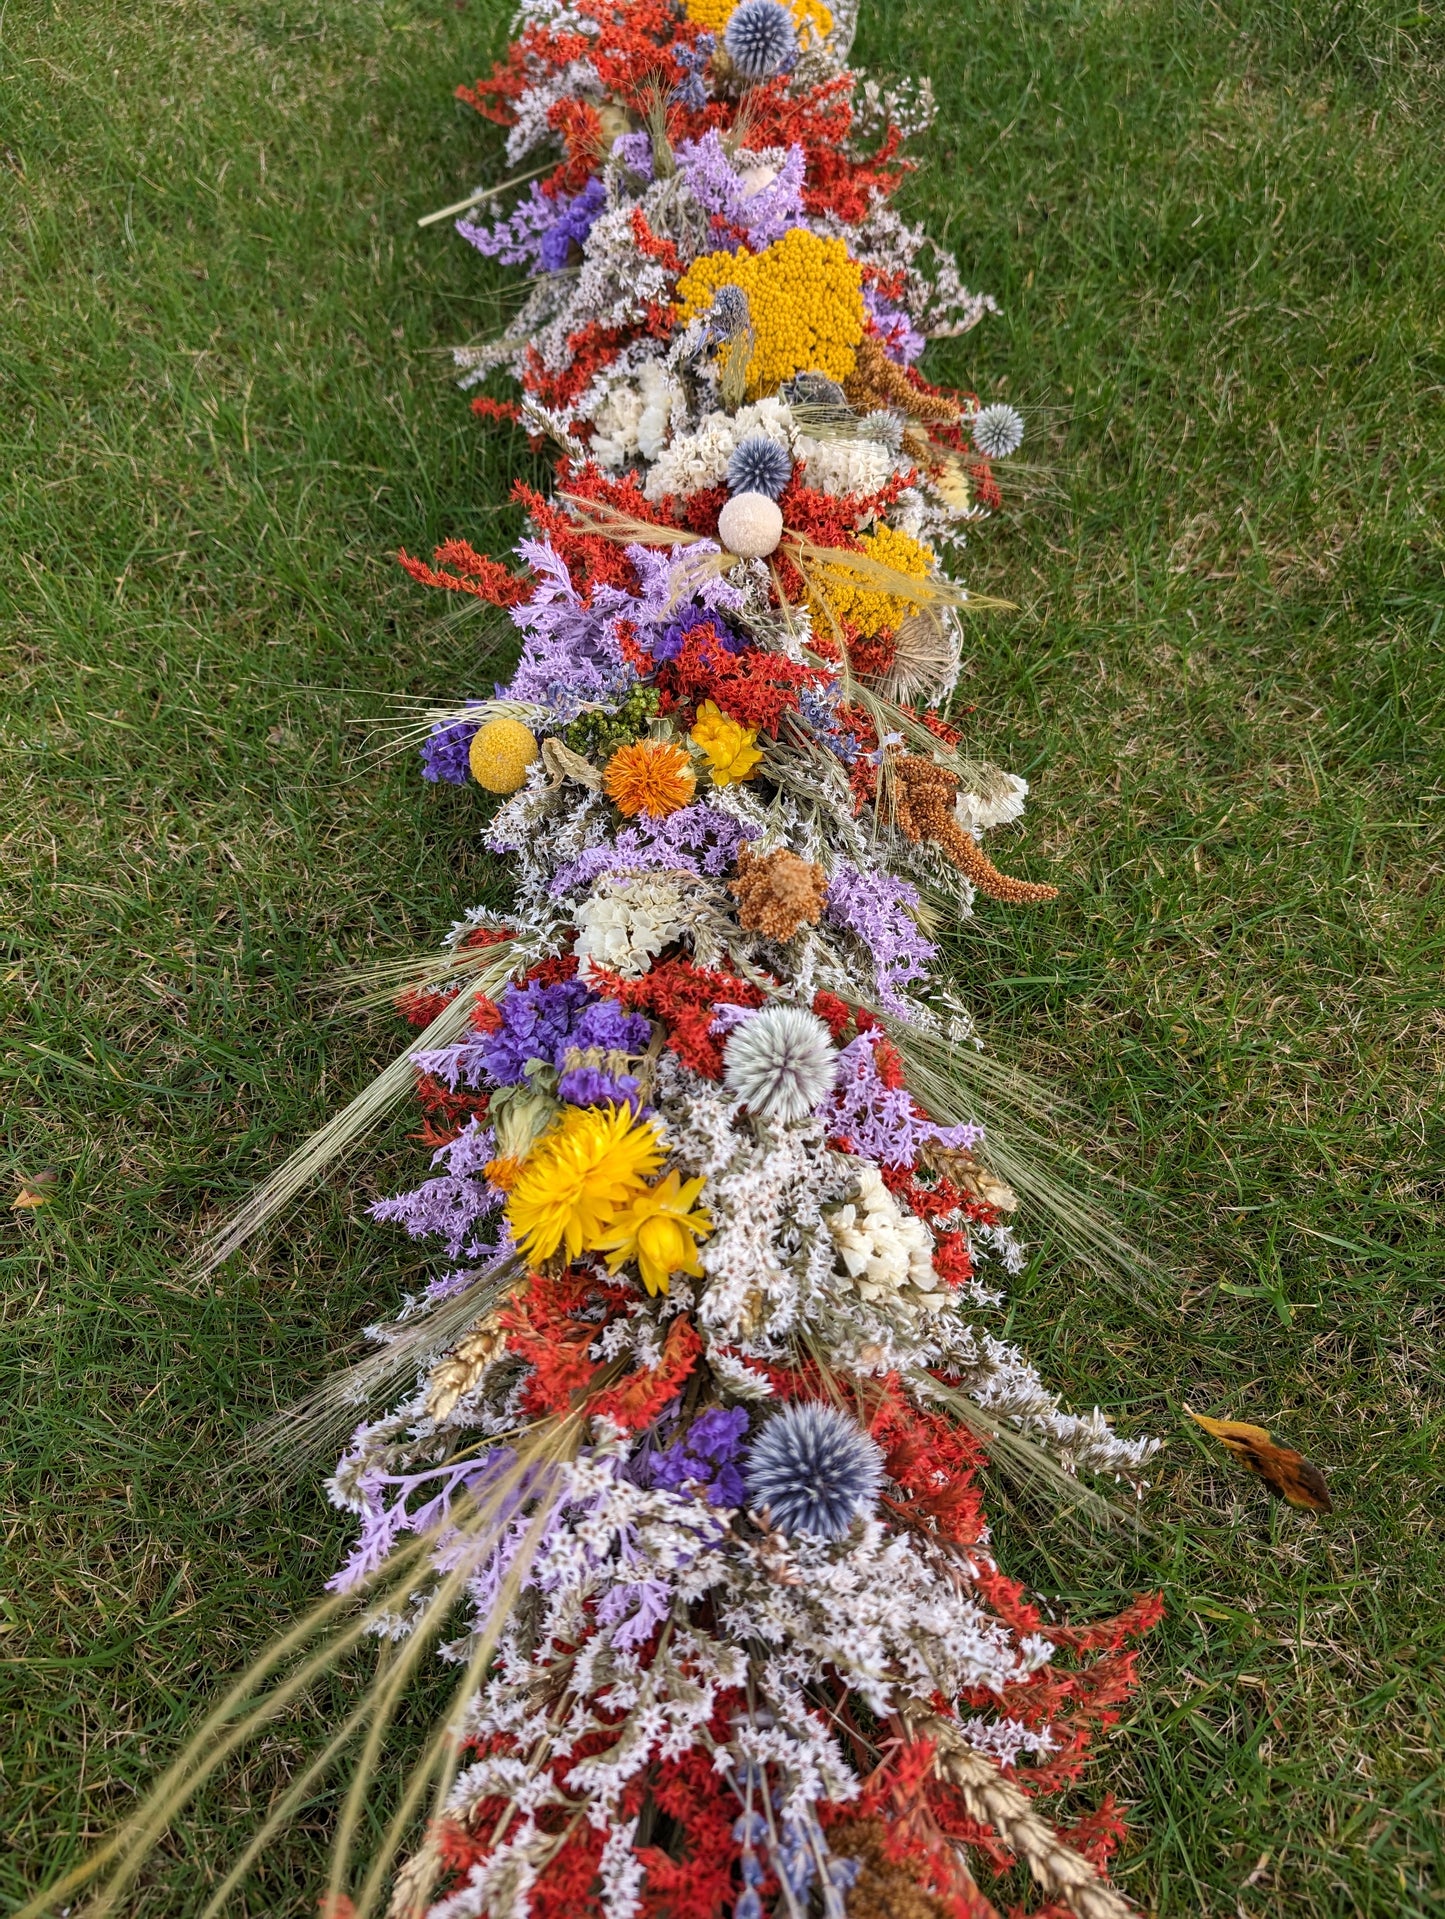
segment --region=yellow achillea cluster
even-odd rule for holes
[[[802,39],[806,41],[810,31],[821,40],[833,30],[833,15],[821,0],[784,0]],[[685,0],[684,11],[689,21],[719,35],[723,32],[739,0]]]
[[[840,565],[829,565],[820,584],[835,619],[850,621],[864,638],[874,638],[884,627],[893,631],[908,614],[919,610],[920,603],[884,592],[865,572],[845,573]],[[879,522],[874,531],[862,537],[861,544],[866,556],[898,573],[924,579],[935,561],[933,552],[906,533]],[[829,632],[827,613],[810,599],[815,625],[820,632]]]
[[[758,254],[721,252],[700,256],[677,282],[677,312],[684,323],[710,310],[719,287],[735,284],[747,294],[756,343],[746,371],[749,399],[772,393],[782,382],[803,371],[818,372],[841,383],[853,370],[864,326],[861,272],[841,239],[823,239],[804,228],[796,228]]]
[[[757,733],[723,714],[713,701],[705,701],[698,708],[695,723],[689,734],[690,740],[708,760],[712,780],[716,787],[750,779],[764,756],[756,744]]]
[[[570,1262],[585,1252],[607,1252],[610,1272],[635,1262],[649,1293],[666,1292],[672,1271],[700,1277],[696,1241],[713,1230],[710,1216],[694,1204],[705,1183],[701,1177],[683,1183],[675,1170],[650,1187],[646,1177],[656,1172],[664,1154],[653,1122],[636,1120],[628,1107],[601,1107],[568,1107],[520,1164],[510,1163],[506,1215],[519,1248],[534,1266],[563,1251]]]

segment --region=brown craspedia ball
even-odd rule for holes
[[[514,717],[498,716],[483,723],[472,740],[469,752],[470,770],[477,783],[490,792],[507,795],[518,791],[525,783],[528,770],[539,754],[538,742],[529,729]]]

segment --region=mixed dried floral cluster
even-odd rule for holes
[[[1025,782],[964,759],[938,711],[958,673],[958,589],[940,558],[995,496],[990,462],[1018,445],[1017,415],[929,384],[916,369],[926,339],[968,328],[990,307],[888,202],[931,105],[926,85],[890,95],[845,66],[851,24],[814,0],[526,0],[507,60],[463,96],[507,128],[509,160],[556,159],[509,214],[462,234],[534,276],[523,310],[498,342],[465,355],[470,375],[507,369],[524,398],[478,403],[559,447],[555,495],[518,489],[530,516],[517,573],[453,541],[417,577],[505,608],[522,644],[511,682],[436,726],[423,770],[500,795],[484,840],[512,863],[516,899],[505,920],[477,909],[453,930],[457,968],[496,948],[506,979],[473,1003],[462,1037],[417,1052],[434,1176],[374,1211],[445,1248],[428,1300],[477,1303],[393,1414],[358,1430],[333,1484],[362,1527],[340,1587],[366,1579],[418,1534],[435,1540],[410,1603],[462,1570],[474,1617],[451,1654],[477,1671],[461,1727],[468,1755],[392,1909],[442,1919],[991,1913],[974,1874],[1027,1856],[1050,1912],[1124,1913],[1099,1871],[1121,1829],[1111,1807],[1062,1834],[1027,1809],[1079,1777],[1091,1732],[1117,1712],[1153,1601],[1087,1630],[1048,1621],[995,1566],[978,1488],[980,1424],[1025,1434],[1066,1466],[1134,1480],[1153,1447],[1061,1409],[1027,1361],[984,1323],[1023,1256],[979,1126],[927,1113],[905,1083],[908,1033],[974,1046],[966,1014],[929,983],[933,926],[975,899],[1039,900],[1053,889],[1006,879],[979,842],[1022,809]],[[456,977],[406,1008],[425,1027],[469,987]]]

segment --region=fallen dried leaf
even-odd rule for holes
[[[1200,1426],[1265,1482],[1271,1491],[1294,1507],[1327,1513],[1332,1511],[1332,1503],[1323,1472],[1297,1451],[1274,1443],[1268,1429],[1242,1422],[1215,1419],[1195,1413],[1186,1405],[1184,1411]]]
[[[22,1182],[21,1191],[12,1202],[11,1210],[32,1210],[47,1204],[58,1182],[58,1173],[51,1169],[44,1169]]]

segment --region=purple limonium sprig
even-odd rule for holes
[[[524,267],[533,272],[556,272],[568,264],[574,247],[581,248],[606,204],[606,191],[601,179],[593,177],[576,196],[560,201],[546,197],[535,182],[510,214],[489,226],[458,219],[456,231],[486,257],[497,259],[501,264]]]
[[[872,323],[872,330],[889,357],[902,364],[911,364],[919,358],[927,343],[925,337],[914,328],[907,314],[873,289],[865,286],[863,290],[864,306]]]
[[[805,221],[802,193],[807,162],[801,146],[790,146],[781,162],[776,165],[744,152],[741,166],[730,160],[717,130],[710,130],[699,139],[679,141],[675,149],[676,162],[695,200],[713,216],[714,222],[745,233],[751,246],[765,247]]]
[[[578,1066],[562,1074],[557,1087],[558,1098],[569,1104],[584,1106],[611,1104],[620,1108],[626,1105],[636,1115],[642,1111],[641,1082],[637,1076],[628,1074],[612,1076],[596,1066]]]
[[[432,782],[443,782],[464,785],[470,779],[469,754],[472,741],[480,725],[480,721],[460,720],[442,726],[433,732],[421,746],[422,778]],[[465,704],[474,707],[482,705],[482,701],[468,700]]]
[[[888,1011],[907,1017],[909,1011],[901,990],[911,982],[926,977],[929,962],[936,956],[937,947],[923,935],[910,910],[920,905],[920,896],[913,884],[880,868],[865,874],[846,862],[840,862],[827,890],[827,920],[853,933],[870,952],[880,1004]]]
[[[942,1127],[919,1110],[906,1088],[888,1088],[878,1070],[874,1050],[880,1035],[869,1031],[859,1035],[839,1052],[834,1088],[819,1110],[829,1138],[846,1141],[849,1151],[885,1166],[911,1167],[925,1145],[934,1144],[954,1150],[972,1151],[984,1140],[984,1128],[971,1123]]]
[[[412,1238],[439,1236],[445,1241],[448,1259],[479,1259],[492,1253],[494,1248],[476,1235],[479,1224],[493,1214],[502,1201],[482,1175],[484,1166],[496,1155],[493,1130],[473,1119],[457,1138],[434,1154],[432,1165],[446,1165],[447,1171],[409,1192],[374,1202],[369,1209],[370,1216],[382,1222],[399,1223]]]
[[[699,801],[660,820],[643,819],[619,833],[613,843],[589,849],[559,869],[549,888],[554,898],[564,898],[609,872],[632,870],[670,871],[717,878],[733,870],[741,842],[757,837],[758,828],[740,823],[706,801]]]
[[[702,1413],[679,1442],[663,1452],[653,1453],[642,1463],[650,1486],[677,1492],[692,1491],[716,1506],[737,1507],[743,1503],[746,1490],[742,1472],[736,1463],[746,1438],[749,1424],[746,1409],[715,1406]]]

